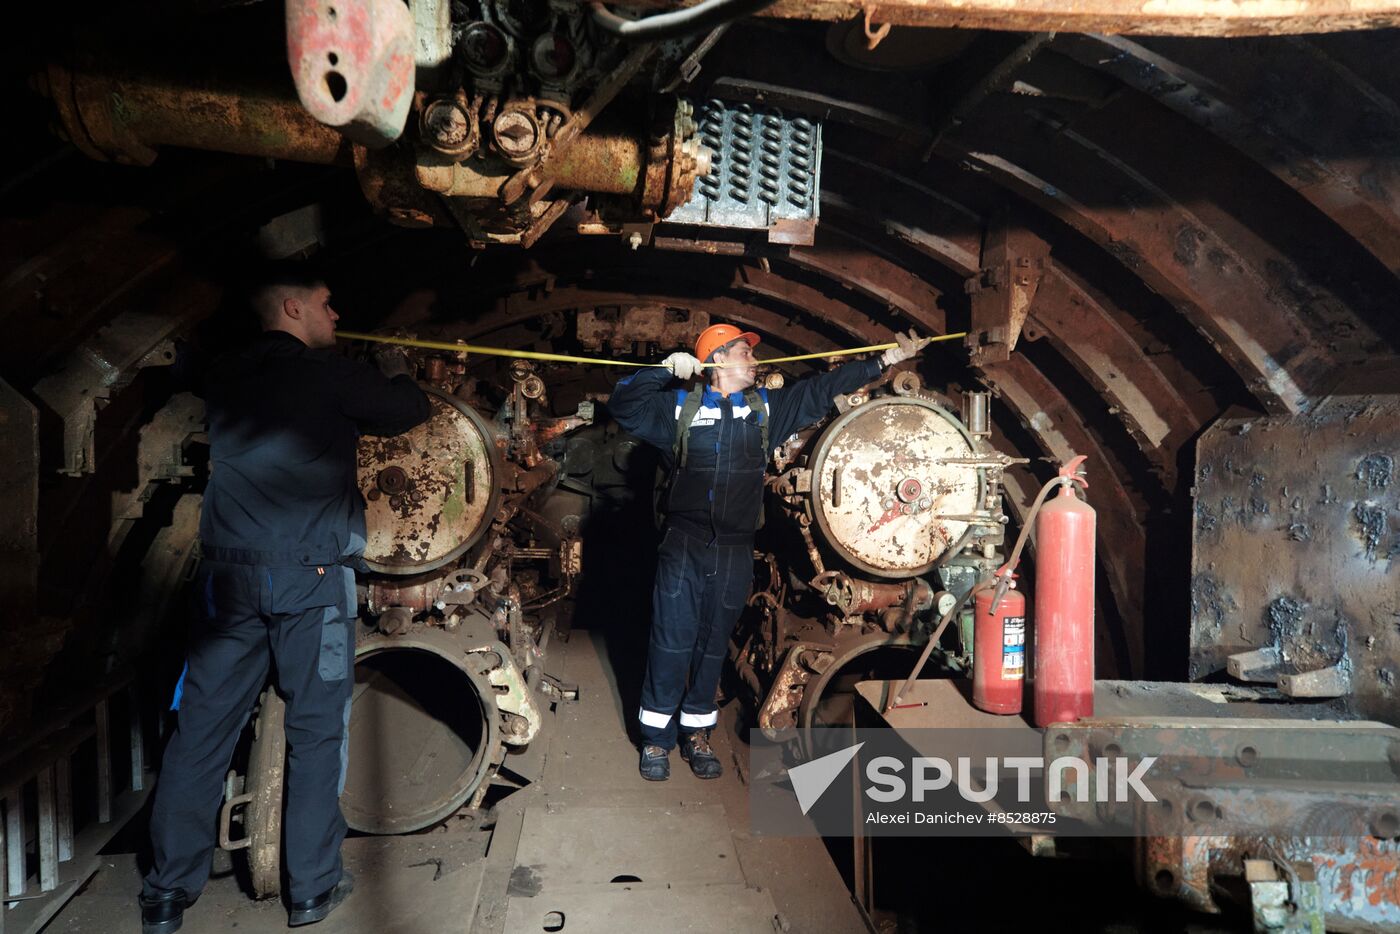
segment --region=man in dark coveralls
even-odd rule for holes
[[[364,505],[355,482],[358,435],[401,433],[428,419],[430,408],[401,351],[380,356],[380,371],[334,353],[336,315],[325,283],[295,273],[265,283],[253,298],[263,333],[250,345],[217,361],[204,377],[212,467],[203,502],[200,531],[203,560],[196,582],[197,617],[192,626],[176,726],[165,752],[150,822],[154,861],[140,893],[144,934],[169,934],[180,927],[184,910],[196,900],[208,878],[224,779],[235,743],[272,664],[279,692],[286,700],[287,756],[283,861],[289,881],[289,925],[319,922],[351,891],[352,879],[342,869],[340,846],[347,829],[337,801],[344,782],[356,608],[355,575],[365,544]]]
[[[884,368],[911,358],[920,346],[912,333],[876,358],[855,361],[780,389],[756,389],[753,349],[760,337],[725,323],[708,327],[698,338],[695,354],[673,353],[660,368],[644,369],[620,381],[608,401],[609,411],[623,428],[671,456],[672,479],[665,502],[666,524],[654,583],[652,627],[639,714],[642,741],[639,769],[643,779],[658,781],[669,778],[669,750],[677,745],[694,774],[707,780],[719,777],[723,770],[708,741],[718,717],[714,699],[731,632],[748,597],[753,575],[752,546],[762,507],[763,473],[773,449],[829,412],[834,398],[874,380]],[[689,380],[705,373],[700,361],[725,365],[708,369],[709,384],[677,389],[670,386],[674,378]]]

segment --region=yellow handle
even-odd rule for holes
[[[512,350],[459,343],[394,337],[349,331],[338,331],[337,336],[342,339],[357,340],[426,349],[473,353],[482,355],[557,362],[606,365],[632,367],[663,367],[661,363],[644,363],[520,350]],[[797,355],[756,361],[763,364],[783,363],[878,351],[894,348],[899,344],[891,342],[877,345]],[[936,342],[958,339],[966,336],[966,331],[920,339],[921,347]],[[703,367],[722,367],[726,364],[705,363]]]

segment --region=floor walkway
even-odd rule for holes
[[[637,752],[627,732],[636,707],[629,688],[639,677],[635,633],[609,640],[600,630],[575,630],[567,641],[552,639],[547,667],[552,675],[580,686],[579,701],[559,705],[531,755],[542,757],[542,775],[535,783],[501,802],[494,832],[476,829],[464,821],[411,837],[352,837],[344,846],[347,867],[356,875],[356,891],[316,934],[508,934],[620,932],[859,934],[866,929],[823,845],[817,840],[756,837],[748,832],[748,792],[734,763],[736,744],[731,726],[716,731],[715,747],[727,767],[721,780],[700,782],[674,752],[671,781],[644,783],[636,771]],[[135,824],[105,860],[103,869],[45,930],[54,934],[140,931],[134,896],[140,884],[136,853],[145,829]],[[226,853],[216,853],[214,878],[181,929],[189,934],[269,934],[287,930],[281,902],[253,902],[244,895]]]

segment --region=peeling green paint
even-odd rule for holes
[[[442,508],[442,515],[450,528],[456,526],[460,521],[466,510],[466,487],[465,464],[462,460],[458,460],[455,467],[451,492],[446,499]]]

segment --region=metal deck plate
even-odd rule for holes
[[[526,814],[511,884],[511,897],[552,893],[563,886],[616,885],[615,879],[652,885],[688,886],[744,883],[744,879],[723,807],[716,805],[664,807],[532,807]]]
[[[512,898],[507,915],[506,934],[528,934],[556,930],[570,934],[609,934],[630,930],[658,930],[691,934],[774,934],[777,910],[769,893],[738,884],[687,887],[683,888],[615,885],[568,887],[548,896]]]

